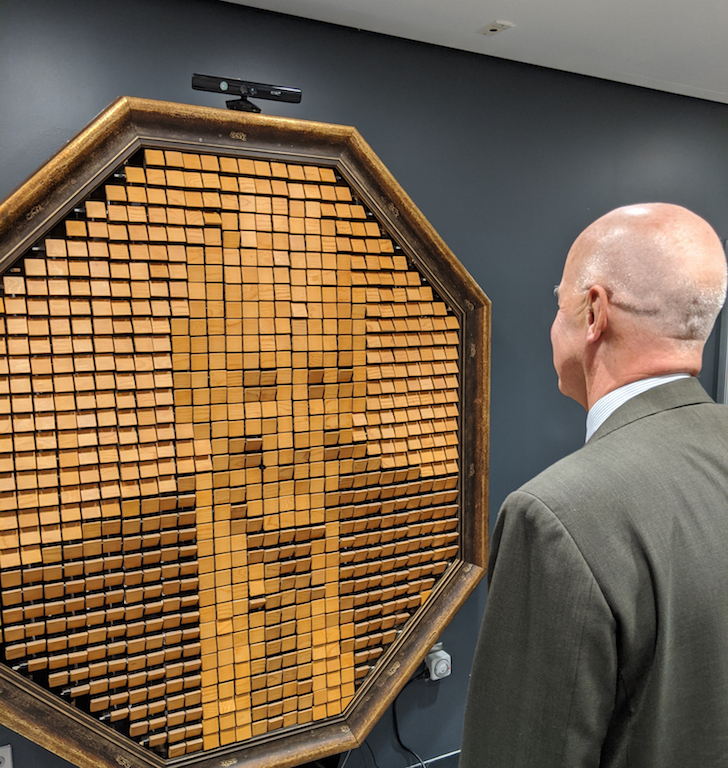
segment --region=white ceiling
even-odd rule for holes
[[[728,30],[728,0],[292,0],[227,0],[236,3],[448,47],[714,101],[728,103],[728,52],[725,47]],[[515,23],[514,27],[489,38],[476,32],[497,19]]]

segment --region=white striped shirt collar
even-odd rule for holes
[[[605,420],[622,405],[634,397],[653,388],[670,382],[689,377],[688,373],[676,373],[642,379],[625,385],[608,393],[598,400],[588,412],[586,423],[586,437],[584,441],[588,441]]]

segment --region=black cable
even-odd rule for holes
[[[339,768],[345,768],[346,765],[349,759],[352,752],[351,748],[346,754],[343,761],[340,766],[337,767]]]
[[[369,744],[367,739],[364,739],[364,744],[367,748],[368,749],[371,756],[372,761],[375,768],[380,768],[380,767],[377,762],[373,751],[370,745]]]
[[[397,703],[401,694],[409,684],[420,677],[420,674],[410,679],[405,685],[395,699],[392,705],[394,729],[396,738],[402,749],[414,756],[421,768],[427,768],[427,767],[422,759],[415,751],[404,744],[400,736],[397,712]]]

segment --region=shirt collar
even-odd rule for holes
[[[598,400],[588,412],[586,422],[586,437],[587,442],[606,419],[623,404],[634,397],[653,388],[670,382],[689,377],[688,373],[677,373],[643,379],[627,384],[608,393]]]

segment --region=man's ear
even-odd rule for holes
[[[609,322],[609,298],[606,290],[603,286],[597,285],[593,285],[589,290],[587,294],[587,343],[593,343],[599,340],[607,329]]]

